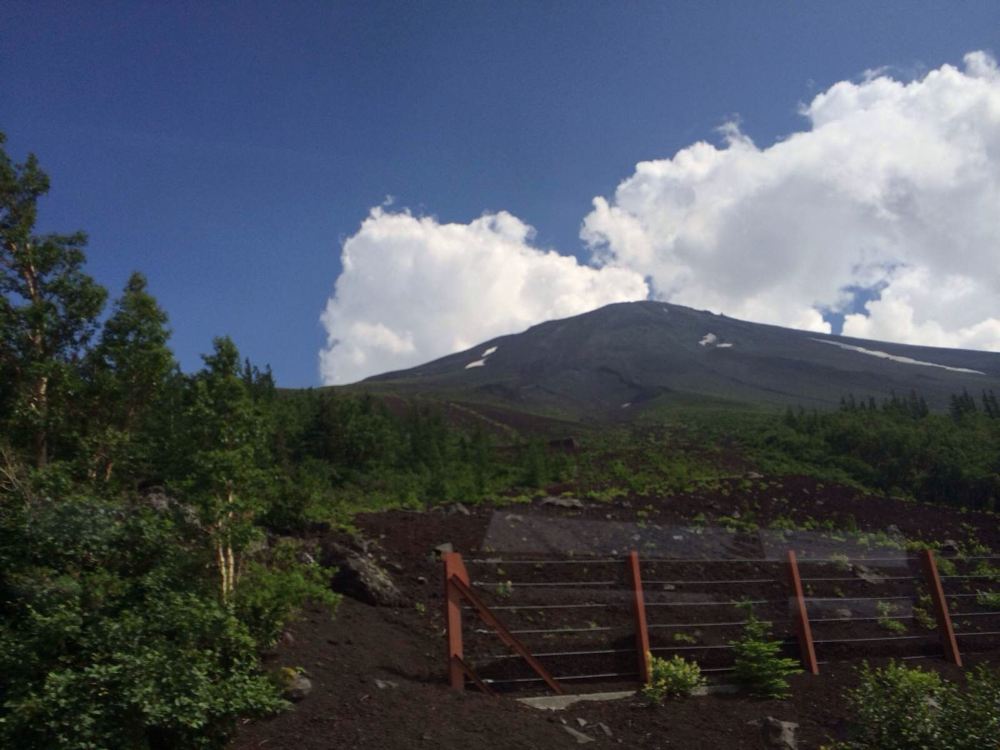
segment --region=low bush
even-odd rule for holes
[[[1000,747],[1000,674],[982,665],[968,673],[966,690],[960,690],[955,684],[944,681],[937,673],[915,668],[908,668],[896,661],[879,670],[866,664],[860,668],[860,684],[847,695],[856,717],[853,738],[833,746],[838,750],[996,750]]]
[[[650,702],[658,704],[669,698],[690,696],[696,688],[706,685],[706,681],[699,667],[696,663],[688,661],[678,655],[668,659],[659,658],[649,654],[650,680],[643,689],[642,694]]]
[[[237,588],[234,597],[235,610],[240,620],[245,623],[259,646],[271,646],[278,640],[285,625],[296,617],[303,602],[308,600],[323,603],[333,609],[341,598],[330,590],[329,583],[333,571],[311,561],[303,562],[299,557],[305,557],[299,545],[291,540],[282,540],[274,547],[269,564],[251,561]]]

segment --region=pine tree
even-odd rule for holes
[[[147,281],[141,273],[133,273],[104,328],[98,342],[87,361],[94,407],[91,419],[90,452],[90,475],[108,481],[116,464],[127,457],[135,460],[132,448],[136,440],[139,427],[152,408],[158,404],[175,363],[167,344],[170,333],[166,326],[167,316],[147,290]]]
[[[77,363],[98,325],[98,318],[106,298],[106,291],[84,272],[86,236],[82,233],[34,235],[38,200],[49,191],[49,180],[33,154],[22,164],[15,164],[4,150],[5,136],[0,132],[0,375],[5,381],[3,413],[11,416],[8,431],[15,433],[15,439],[30,451],[32,463],[41,468],[49,461],[53,439],[64,424],[78,381]]]

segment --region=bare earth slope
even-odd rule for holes
[[[493,553],[484,548],[492,522],[513,515],[550,521],[632,523],[667,526],[689,524],[694,516],[704,513],[706,524],[719,524],[738,507],[753,508],[756,523],[765,528],[779,519],[805,525],[811,520],[828,520],[841,527],[857,518],[861,532],[892,530],[910,538],[967,540],[970,535],[996,550],[1000,545],[1000,530],[993,515],[946,509],[861,494],[852,488],[823,484],[803,476],[726,481],[717,486],[670,497],[622,497],[610,502],[589,502],[581,508],[561,508],[541,504],[475,507],[468,513],[390,511],[359,516],[356,523],[367,538],[379,541],[376,554],[413,604],[403,608],[381,608],[346,599],[335,619],[322,610],[311,610],[290,629],[290,635],[268,662],[269,666],[303,667],[314,684],[314,692],[290,711],[268,720],[244,725],[232,745],[232,749],[307,750],[323,748],[365,748],[395,750],[430,747],[460,750],[471,748],[572,748],[578,741],[564,728],[563,721],[593,738],[592,747],[679,748],[762,748],[758,723],[767,716],[798,723],[799,748],[816,748],[829,738],[843,738],[850,713],[842,694],[855,681],[854,670],[862,656],[880,664],[887,651],[880,645],[860,646],[823,666],[821,676],[794,676],[789,700],[757,700],[731,695],[692,698],[653,709],[634,699],[602,704],[579,704],[559,713],[542,712],[516,704],[510,697],[489,698],[472,690],[457,694],[445,686],[441,569],[431,553],[435,546],[449,541],[469,559]],[[1000,640],[968,638],[965,665],[1000,659]],[[926,658],[913,663],[960,679],[961,671],[945,663],[932,639]],[[629,681],[582,686],[580,692],[633,686]],[[985,618],[959,624],[965,630],[988,627]]]

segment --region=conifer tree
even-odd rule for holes
[[[167,316],[147,290],[147,280],[138,272],[131,275],[121,297],[116,303],[114,311],[104,326],[98,343],[88,358],[88,367],[93,394],[93,427],[90,439],[90,475],[109,481],[114,467],[124,457],[135,459],[133,448],[137,438],[137,433],[145,417],[161,398],[169,375],[176,365],[167,344],[170,333],[166,326]]]
[[[5,380],[3,413],[10,415],[6,429],[28,450],[33,464],[40,468],[49,461],[54,434],[59,431],[79,384],[77,363],[97,327],[107,292],[83,271],[86,237],[84,233],[36,235],[37,202],[49,190],[49,179],[32,153],[23,164],[16,164],[4,150],[5,136],[0,132],[0,375]]]

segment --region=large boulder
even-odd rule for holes
[[[762,721],[762,738],[767,748],[778,750],[797,750],[796,731],[799,725],[794,722],[784,721],[768,716]]]
[[[388,572],[382,567],[370,553],[356,551],[336,542],[328,542],[323,545],[323,564],[327,566],[335,566],[337,571],[331,582],[331,586],[334,591],[375,606],[398,607],[408,606],[408,599],[399,589]]]

